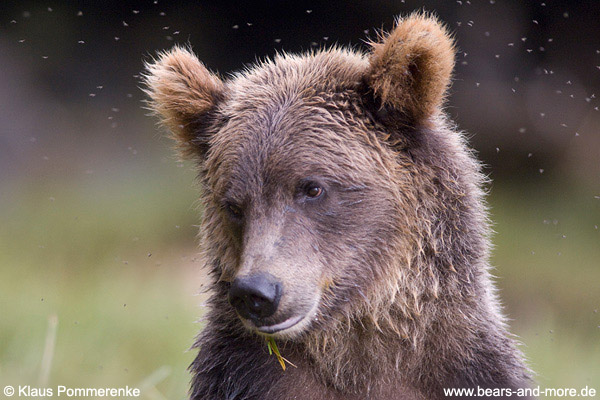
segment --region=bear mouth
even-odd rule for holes
[[[302,315],[298,316],[291,317],[281,322],[273,325],[261,326],[256,328],[259,332],[268,334],[272,334],[278,332],[288,329],[296,325],[303,320],[305,316]]]

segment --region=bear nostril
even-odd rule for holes
[[[238,314],[244,318],[256,320],[257,319],[269,317],[275,313],[281,296],[282,286],[273,276],[267,273],[261,273],[261,274],[239,277],[234,280],[230,288],[228,298],[231,305],[237,310]]]
[[[262,305],[266,300],[267,302],[270,300],[254,295],[250,295],[247,300],[249,300],[246,302],[249,307],[257,311],[259,311],[262,306]]]

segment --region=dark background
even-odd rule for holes
[[[366,40],[392,28],[396,16],[420,10],[435,12],[455,35],[459,50],[447,112],[467,134],[491,178],[489,205],[496,232],[492,260],[513,329],[525,343],[524,349],[544,386],[584,387],[600,381],[600,233],[600,1],[333,1],[175,2],[149,1],[4,1],[0,2],[0,291],[0,383],[70,382],[75,385],[140,384],[146,398],[184,397],[187,378],[185,367],[194,353],[183,353],[200,327],[191,322],[203,312],[192,295],[202,282],[194,239],[199,212],[192,206],[197,198],[192,165],[177,161],[143,106],[139,75],[144,61],[175,44],[189,44],[207,66],[225,76],[281,51],[301,52],[337,44],[367,50]],[[59,323],[54,342],[48,316],[57,316]]]
[[[40,127],[31,119],[50,120],[39,133],[39,140],[61,140],[62,125],[51,120],[57,110],[48,110],[48,101],[66,113],[75,105],[83,109],[76,120],[107,119],[117,107],[122,114],[112,116],[121,122],[111,135],[130,138],[141,130],[127,123],[131,114],[138,114],[142,94],[138,89],[142,60],[177,43],[189,44],[208,67],[225,75],[279,51],[297,52],[338,44],[366,49],[365,39],[375,37],[378,29],[391,29],[395,16],[418,10],[434,11],[454,32],[460,49],[448,111],[462,128],[473,134],[473,143],[494,174],[518,175],[536,180],[541,167],[549,174],[563,168],[585,178],[599,180],[598,137],[591,126],[598,118],[596,90],[600,85],[600,3],[590,2],[417,1],[291,2],[278,1],[230,2],[156,2],[151,1],[5,2],[0,6],[2,80],[1,97],[5,130],[0,148],[3,171],[22,172],[24,167],[19,162],[32,163],[18,151],[25,150],[17,139]]]

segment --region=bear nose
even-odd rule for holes
[[[282,285],[271,275],[267,273],[261,273],[248,276],[239,277],[234,280],[230,288],[228,298],[229,302],[243,318],[255,320],[268,317],[272,315],[276,312],[282,292]]]

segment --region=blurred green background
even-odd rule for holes
[[[195,236],[200,218],[193,165],[178,161],[150,117],[145,116],[139,82],[142,60],[174,43],[190,43],[208,67],[226,74],[277,50],[300,51],[336,43],[365,47],[362,39],[373,36],[377,28],[390,29],[395,15],[423,8],[434,11],[454,30],[460,50],[448,112],[469,135],[492,180],[489,201],[495,231],[492,261],[512,331],[522,340],[524,352],[542,387],[600,387],[600,117],[598,96],[600,92],[600,7],[597,2],[447,2],[425,1],[293,2],[203,2],[107,1],[98,3],[6,1],[0,7],[0,385],[99,387],[135,386],[142,388],[142,399],[184,399],[190,378],[186,369],[195,353],[187,350],[202,327],[204,274],[198,261]]]

